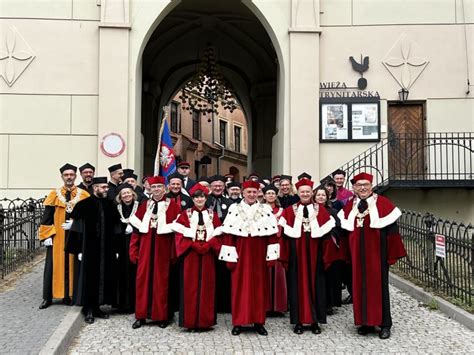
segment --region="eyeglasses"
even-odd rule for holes
[[[370,183],[360,184],[358,183],[353,186],[358,187],[370,187],[371,184]]]

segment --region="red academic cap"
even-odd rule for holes
[[[188,168],[190,167],[190,163],[185,161],[182,161],[178,163],[178,167],[188,167]]]
[[[300,179],[295,185],[298,190],[301,186],[310,186],[308,187],[313,188],[314,182],[310,180],[309,179],[304,177],[305,178]]]
[[[165,178],[162,176],[154,176],[150,177],[146,180],[148,181],[150,185],[157,184],[161,184],[165,185]]]
[[[202,191],[206,196],[209,194],[209,189],[203,185],[202,185],[198,183],[194,185],[193,186],[189,191],[189,195],[192,196],[198,191]]]
[[[373,175],[363,172],[364,173],[360,173],[352,178],[351,180],[352,184],[354,184],[358,181],[363,180],[368,180],[371,184],[373,180]]]
[[[257,182],[252,180],[248,180],[242,183],[242,190],[245,190],[247,188],[251,188],[260,189],[260,184]]]

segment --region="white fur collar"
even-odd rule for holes
[[[401,211],[396,207],[385,217],[379,217],[379,212],[376,204],[377,202],[378,195],[374,194],[366,199],[368,204],[370,220],[370,228],[383,228],[395,222],[401,215]],[[341,222],[341,227],[349,231],[353,231],[354,229],[355,219],[358,213],[357,205],[360,201],[359,197],[354,197],[352,208],[346,219],[345,214],[343,209],[339,211],[338,216]]]
[[[166,211],[168,208],[171,199],[167,199],[162,201],[156,202],[151,199],[147,201],[146,211],[141,221],[136,215],[131,216],[129,221],[131,225],[138,229],[140,233],[148,233],[150,225],[150,222],[153,210],[156,203],[158,204],[157,213],[157,234],[167,234],[173,232],[169,224],[166,223]]]
[[[242,202],[230,205],[229,210],[222,226],[222,232],[229,234],[245,237],[249,236],[253,237],[275,235],[278,231],[278,225],[277,220],[272,211],[271,206],[257,202],[251,205],[249,205],[243,201]]]
[[[320,226],[318,221],[317,216],[319,212],[319,204],[307,204],[308,212],[308,216],[311,232],[311,238],[319,238],[330,232],[335,226],[335,220],[331,215],[330,219],[321,226]],[[289,225],[284,217],[280,217],[279,223],[283,228],[284,234],[292,238],[300,238],[302,234],[303,216],[304,204],[297,205],[299,206],[294,205],[293,210],[295,213],[295,218],[293,226]]]
[[[181,212],[183,213],[187,213],[189,218],[190,226],[188,227],[176,222],[176,221],[171,224],[171,228],[176,232],[181,233],[185,237],[195,240],[199,220],[199,216],[198,211],[194,210],[191,212],[189,208],[188,210]],[[202,210],[204,224],[206,231],[206,241],[208,241],[214,237],[222,233],[220,227],[214,228],[213,222],[213,218],[208,209]]]

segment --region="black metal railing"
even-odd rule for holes
[[[432,132],[424,134],[392,134],[382,140],[341,167],[347,173],[347,185],[352,177],[360,172],[367,172],[374,175],[374,185],[380,190],[392,187],[474,187],[474,132],[448,132],[436,133]]]
[[[474,226],[446,220],[436,217],[429,213],[425,214],[404,210],[399,222],[399,227],[408,256],[398,261],[394,268],[437,292],[446,296],[457,302],[472,307],[474,299]],[[439,244],[438,251],[442,253],[444,243],[445,257],[437,256],[436,251],[437,239]]]
[[[25,200],[19,199],[0,199],[0,275],[2,279],[8,274],[15,270],[22,265],[31,260],[43,249],[40,243],[37,235],[42,216],[44,210],[43,203],[43,199],[29,199]]]

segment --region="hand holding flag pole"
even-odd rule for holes
[[[176,161],[169,129],[167,121],[168,114],[169,112],[169,108],[165,106],[163,109],[164,114],[160,125],[160,129],[158,139],[158,143],[156,155],[155,160],[155,165],[154,174],[155,176],[159,175],[167,178],[168,176],[176,171]]]

